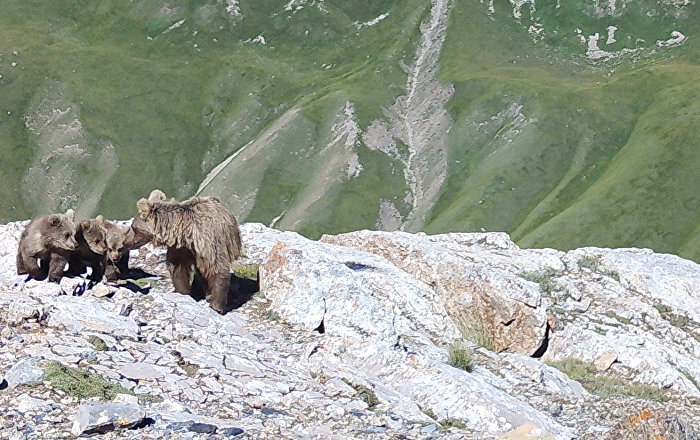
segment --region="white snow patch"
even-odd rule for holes
[[[165,34],[180,27],[184,24],[186,20],[184,19],[183,19],[176,22],[169,27],[160,34]]]
[[[333,138],[321,152],[322,153],[335,145],[342,145],[346,152],[345,156],[347,161],[347,166],[346,170],[348,178],[353,178],[358,176],[362,172],[363,168],[359,161],[359,158],[354,148],[360,144],[360,136],[362,132],[360,127],[356,120],[354,104],[347,100],[342,114],[337,119],[331,127],[331,133]]]
[[[600,34],[596,32],[596,33],[588,37],[587,50],[587,57],[592,60],[597,60],[605,58],[609,58],[611,55],[610,53],[602,50],[598,47],[598,42],[600,38]]]
[[[385,19],[389,16],[389,13],[385,13],[380,15],[372,20],[363,23],[355,22],[354,24],[358,30],[364,28],[373,26],[377,24]]]
[[[241,15],[239,0],[226,0],[226,12],[236,17]]]
[[[540,23],[536,23],[534,24],[529,26],[528,31],[528,33],[532,36],[534,40],[542,40],[544,37],[544,28],[542,24]]]
[[[269,226],[270,228],[274,228],[276,223],[282,218],[287,211],[287,209],[284,209],[279,215],[272,219],[272,220]]]
[[[679,31],[673,31],[671,34],[671,38],[667,40],[657,40],[655,44],[659,47],[666,47],[679,45],[686,41],[687,37]]]
[[[517,19],[522,18],[522,13],[521,11],[524,5],[528,3],[530,4],[530,12],[531,18],[534,14],[535,10],[535,0],[509,0],[513,8],[513,17]]]
[[[267,43],[265,37],[261,34],[252,39],[249,38],[243,41],[243,43],[253,43],[257,44],[266,45]]]
[[[606,42],[606,45],[612,44],[616,42],[615,35],[615,31],[617,30],[617,26],[610,26],[607,28],[608,34]]]
[[[327,12],[324,4],[324,0],[290,0],[284,7],[284,11],[290,11],[295,13],[302,9],[307,5],[312,6],[316,6],[316,8],[323,12]]]

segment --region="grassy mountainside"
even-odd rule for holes
[[[201,193],[220,197],[242,220],[259,221],[313,236],[363,228],[445,231],[505,230],[524,246],[644,246],[700,260],[700,147],[699,60],[700,11],[694,3],[677,0],[578,1],[552,2],[386,0],[343,2],[313,0],[253,1],[5,1],[0,6],[0,219],[4,221],[72,207],[83,217],[100,213],[116,219],[133,216],[135,200],[157,187],[180,199]]]

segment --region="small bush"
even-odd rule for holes
[[[629,319],[616,314],[616,313],[609,311],[605,313],[605,315],[616,320],[622,324],[628,325],[631,324],[631,320]]]
[[[538,283],[542,292],[548,294],[557,291],[559,288],[556,282],[551,278],[557,277],[562,275],[562,272],[556,270],[551,268],[549,268],[543,271],[533,272],[529,272],[519,275],[526,280]]]
[[[579,266],[582,267],[587,268],[594,272],[597,272],[599,268],[601,263],[600,256],[591,256],[588,255],[581,257],[578,261]]]
[[[269,310],[265,312],[264,318],[268,320],[269,321],[276,322],[280,321],[281,317],[280,316],[276,311],[272,310]]]
[[[605,397],[618,395],[634,397],[642,399],[663,402],[668,400],[666,393],[662,389],[647,385],[633,384],[627,382],[621,379],[605,376],[598,372],[593,364],[587,363],[577,359],[571,358],[549,364],[558,369],[574,380],[578,381],[588,391],[594,394]]]
[[[461,330],[463,339],[470,341],[479,346],[491,351],[495,351],[495,346],[491,335],[478,321],[474,320],[474,323],[467,326],[462,326]]]
[[[453,344],[449,349],[449,364],[454,367],[469,372],[473,371],[473,363],[472,354],[470,350],[461,346],[460,344]]]
[[[55,362],[47,364],[46,371],[45,380],[51,383],[52,386],[65,392],[69,395],[78,399],[93,397],[98,397],[104,400],[112,400],[118,394],[132,394],[134,393],[120,385],[111,383],[101,376],[97,374],[83,369],[67,367]]]
[[[603,269],[601,262],[601,256],[582,256],[578,261],[579,266],[590,269],[591,271],[596,272],[614,279],[619,282],[620,281],[620,277],[618,272],[613,270]]]
[[[363,385],[354,383],[347,379],[343,378],[342,379],[345,383],[354,388],[360,398],[367,404],[370,409],[380,404],[381,402],[373,391],[373,390]]]
[[[94,349],[98,351],[105,351],[107,350],[107,346],[105,342],[100,338],[94,335],[92,335],[88,337],[88,342],[93,345]]]
[[[427,409],[423,409],[422,412],[429,417],[435,420],[437,420],[437,417],[433,410],[429,408],[425,408]]]
[[[442,420],[438,422],[441,426],[442,430],[446,430],[450,428],[466,429],[466,425],[461,421],[457,419],[453,418],[448,418]]]

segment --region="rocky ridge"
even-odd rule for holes
[[[172,292],[164,262],[164,251],[147,246],[132,254],[131,267],[144,270],[137,278],[115,285],[90,285],[82,278],[64,279],[60,285],[26,280],[15,275],[15,251],[24,221],[0,226],[0,405],[6,409],[0,417],[0,439],[68,438],[102,433],[103,438],[320,438],[417,439],[440,438],[568,439],[631,438],[700,438],[700,266],[687,260],[642,249],[578,249],[566,253],[550,249],[520,249],[504,233],[469,233],[434,235],[361,231],[309,240],[293,232],[282,232],[257,224],[242,224],[245,257],[238,265],[259,269],[259,283],[236,277],[231,302],[237,308],[221,317],[204,303]],[[459,353],[471,356],[471,365],[454,361]]]

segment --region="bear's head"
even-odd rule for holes
[[[127,230],[115,224],[106,221],[101,215],[96,218],[104,225],[106,232],[107,257],[113,262],[118,261],[122,256],[128,252],[128,248],[125,245],[125,241],[127,234]]]
[[[68,251],[74,251],[77,247],[77,242],[75,238],[76,229],[73,222],[74,218],[74,211],[70,209],[64,214],[52,214],[46,217],[46,221],[42,225],[40,233],[44,238],[47,247],[62,249]]]
[[[161,190],[153,190],[148,199],[143,198],[137,201],[137,215],[133,220],[130,228],[125,237],[125,246],[130,249],[136,249],[146,244],[152,240],[154,236],[153,230],[148,220],[151,215],[154,205],[166,201],[166,196]]]
[[[105,255],[107,251],[106,234],[105,228],[100,220],[96,219],[91,219],[89,220],[85,220],[80,223],[78,227],[79,231],[81,231],[84,239],[91,251],[96,254]]]

